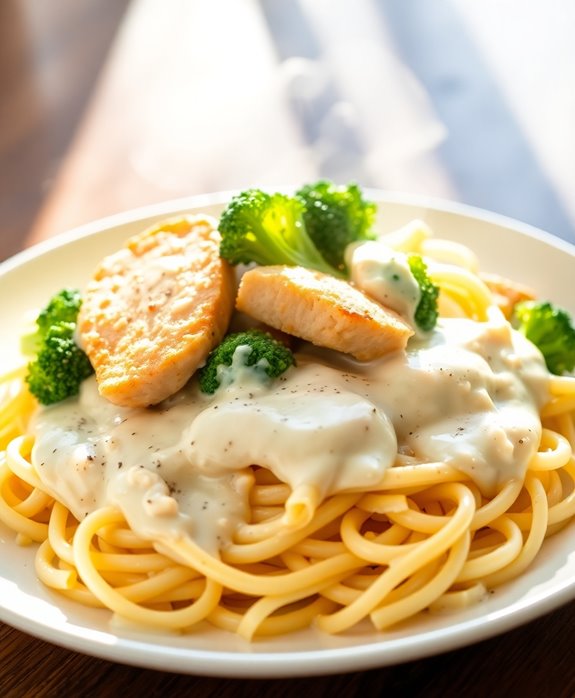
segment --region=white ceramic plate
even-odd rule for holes
[[[572,526],[546,542],[533,567],[519,579],[497,590],[478,606],[448,615],[427,615],[399,629],[379,634],[365,627],[341,637],[329,637],[311,630],[272,640],[251,643],[206,626],[186,635],[161,635],[145,629],[112,626],[109,613],[72,604],[41,586],[35,578],[32,549],[18,547],[11,532],[0,526],[0,620],[38,637],[71,649],[115,661],[164,670],[218,676],[253,677],[283,677],[335,673],[372,668],[420,658],[484,639],[537,617],[575,598],[575,546]],[[380,230],[391,230],[417,217],[426,220],[438,235],[465,243],[477,252],[484,270],[498,272],[537,288],[541,296],[557,301],[575,314],[575,303],[570,292],[575,271],[575,248],[545,234],[499,216],[450,204],[368,192],[379,204]],[[50,294],[67,285],[83,287],[98,259],[119,247],[127,237],[164,216],[194,210],[217,215],[229,195],[224,194],[169,203],[110,218],[87,226],[29,250],[0,265],[0,346],[5,367],[17,350],[17,330],[26,311],[43,305]]]

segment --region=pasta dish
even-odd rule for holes
[[[479,268],[472,250],[436,236],[421,222],[413,221],[394,233],[347,245],[344,278],[300,265],[230,264],[216,253],[221,240],[217,220],[192,216],[155,225],[100,262],[92,279],[87,279],[73,337],[93,365],[75,395],[41,406],[30,390],[29,357],[3,372],[0,385],[0,518],[23,545],[35,545],[35,574],[49,589],[81,604],[109,609],[115,619],[181,633],[208,623],[251,640],[313,626],[326,633],[344,633],[365,623],[381,631],[425,613],[443,613],[478,603],[494,589],[525,572],[546,540],[575,516],[575,379],[570,370],[552,374],[540,349],[513,325],[513,307],[535,295],[512,281],[492,277]],[[214,390],[202,388],[203,371],[226,336],[256,328],[270,333],[289,353],[289,365],[273,378],[263,375],[270,362],[249,363],[250,348],[240,342],[227,365],[218,365]],[[437,320],[430,330],[419,327],[415,309],[422,295],[404,262],[411,254],[423,261],[437,293]],[[146,333],[139,325],[145,305]]]

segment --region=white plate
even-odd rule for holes
[[[378,634],[365,626],[343,637],[328,637],[311,629],[279,639],[249,642],[206,626],[186,635],[161,635],[147,630],[112,626],[109,613],[78,606],[45,589],[35,578],[32,549],[18,547],[11,532],[0,526],[0,619],[30,634],[71,649],[114,661],[171,671],[218,676],[253,677],[280,677],[335,673],[388,665],[431,655],[490,637],[537,617],[575,598],[575,548],[572,526],[547,541],[533,567],[519,579],[497,590],[479,605],[450,615],[427,615],[398,629]],[[366,193],[379,202],[379,228],[388,231],[416,217],[426,220],[438,236],[451,238],[469,245],[478,253],[483,269],[498,272],[535,287],[542,297],[553,299],[575,313],[575,304],[569,291],[575,271],[575,247],[513,221],[462,206],[372,192]],[[96,222],[24,252],[0,266],[0,344],[4,366],[18,346],[17,329],[26,310],[43,305],[50,294],[67,285],[82,287],[100,257],[118,248],[127,237],[163,216],[194,210],[217,215],[229,194],[166,203]]]

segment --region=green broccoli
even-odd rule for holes
[[[315,183],[306,185],[296,192],[296,197],[302,201],[305,207],[303,215],[307,233],[327,262],[340,271],[345,271],[346,267],[344,257],[346,247],[352,242],[375,239],[372,229],[377,205],[364,199],[360,188],[355,184],[344,186],[337,186],[327,180],[320,180]]]
[[[258,189],[248,189],[233,197],[221,216],[218,227],[222,237],[220,248],[220,255],[234,265],[254,262],[260,265],[271,265],[278,264],[304,266],[337,276],[342,275],[324,260],[307,233],[303,218],[304,206],[299,199],[278,193],[270,194]]]
[[[28,365],[27,382],[31,393],[44,405],[56,403],[78,393],[80,383],[92,373],[93,369],[87,356],[77,345],[74,338],[77,317],[81,303],[80,293],[74,290],[64,289],[53,296],[39,314],[36,321],[36,332],[23,338],[23,349],[29,353],[34,353],[35,357]]]
[[[513,308],[512,325],[528,338],[542,353],[549,371],[558,375],[572,371],[575,367],[575,330],[570,316],[567,311],[549,302],[535,301],[522,301]]]
[[[261,379],[266,380],[276,378],[296,363],[294,357],[288,347],[268,333],[257,329],[252,329],[227,335],[221,343],[211,351],[205,364],[199,372],[199,384],[202,392],[212,394],[223,384],[234,382],[234,373],[239,367],[249,367],[251,371]]]
[[[430,279],[427,272],[427,266],[420,255],[416,254],[408,254],[408,265],[419,286],[421,294],[414,316],[415,322],[420,329],[424,331],[429,331],[433,329],[437,321],[438,313],[438,301],[439,289]]]
[[[36,320],[40,334],[44,335],[56,324],[63,322],[68,322],[75,323],[81,306],[82,300],[80,290],[65,288],[53,296],[45,307],[40,312]]]
[[[54,325],[61,322],[71,322],[75,323],[81,304],[81,293],[76,289],[64,288],[53,296],[48,303],[39,313],[30,331],[23,335],[20,342],[22,352],[26,355],[32,355],[37,354],[47,332]]]

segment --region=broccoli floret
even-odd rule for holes
[[[372,229],[377,205],[364,199],[360,188],[355,184],[344,186],[337,186],[327,180],[319,180],[318,182],[306,185],[296,192],[296,196],[304,203],[305,209],[303,216],[307,233],[327,262],[340,271],[345,271],[346,267],[344,257],[346,247],[352,242],[375,239]]]
[[[62,289],[62,290],[54,295],[47,304],[40,312],[36,321],[40,336],[45,336],[48,331],[55,325],[62,322],[68,322],[75,323],[82,303],[81,295],[78,289]]]
[[[419,286],[421,294],[414,316],[415,322],[420,329],[427,332],[433,329],[437,321],[438,313],[438,301],[439,289],[430,279],[427,272],[427,266],[420,255],[411,253],[408,257],[408,263],[411,271]]]
[[[199,384],[202,392],[212,394],[219,388],[222,381],[223,373],[240,359],[240,366],[251,367],[256,374],[265,380],[276,378],[295,364],[295,358],[289,348],[266,332],[254,329],[227,335],[222,342],[211,351],[204,366],[199,373]],[[227,382],[233,382],[233,368],[226,377]],[[242,352],[234,357],[238,349]]]
[[[537,301],[522,301],[515,306],[512,318],[512,325],[528,338],[542,353],[549,371],[558,375],[572,371],[575,367],[575,330],[570,316],[567,311],[549,302]]]
[[[22,341],[25,350],[37,355],[28,365],[27,382],[31,393],[44,405],[56,403],[78,393],[80,383],[92,373],[93,369],[87,356],[77,345],[74,338],[77,317],[81,304],[81,297],[78,291],[65,289],[54,295],[37,317],[35,334],[27,335]]]
[[[75,322],[81,305],[81,293],[76,289],[72,289],[67,288],[61,290],[52,297],[48,303],[39,313],[32,327],[21,338],[20,344],[22,353],[27,356],[36,354],[39,350],[43,340],[49,329],[56,324],[62,322]]]
[[[249,189],[233,197],[221,216],[218,227],[222,237],[220,248],[220,255],[234,265],[254,262],[260,265],[271,265],[280,264],[307,267],[338,276],[342,276],[339,271],[326,262],[308,235],[303,217],[304,205],[299,198],[291,197],[278,193],[270,194],[258,189]]]

